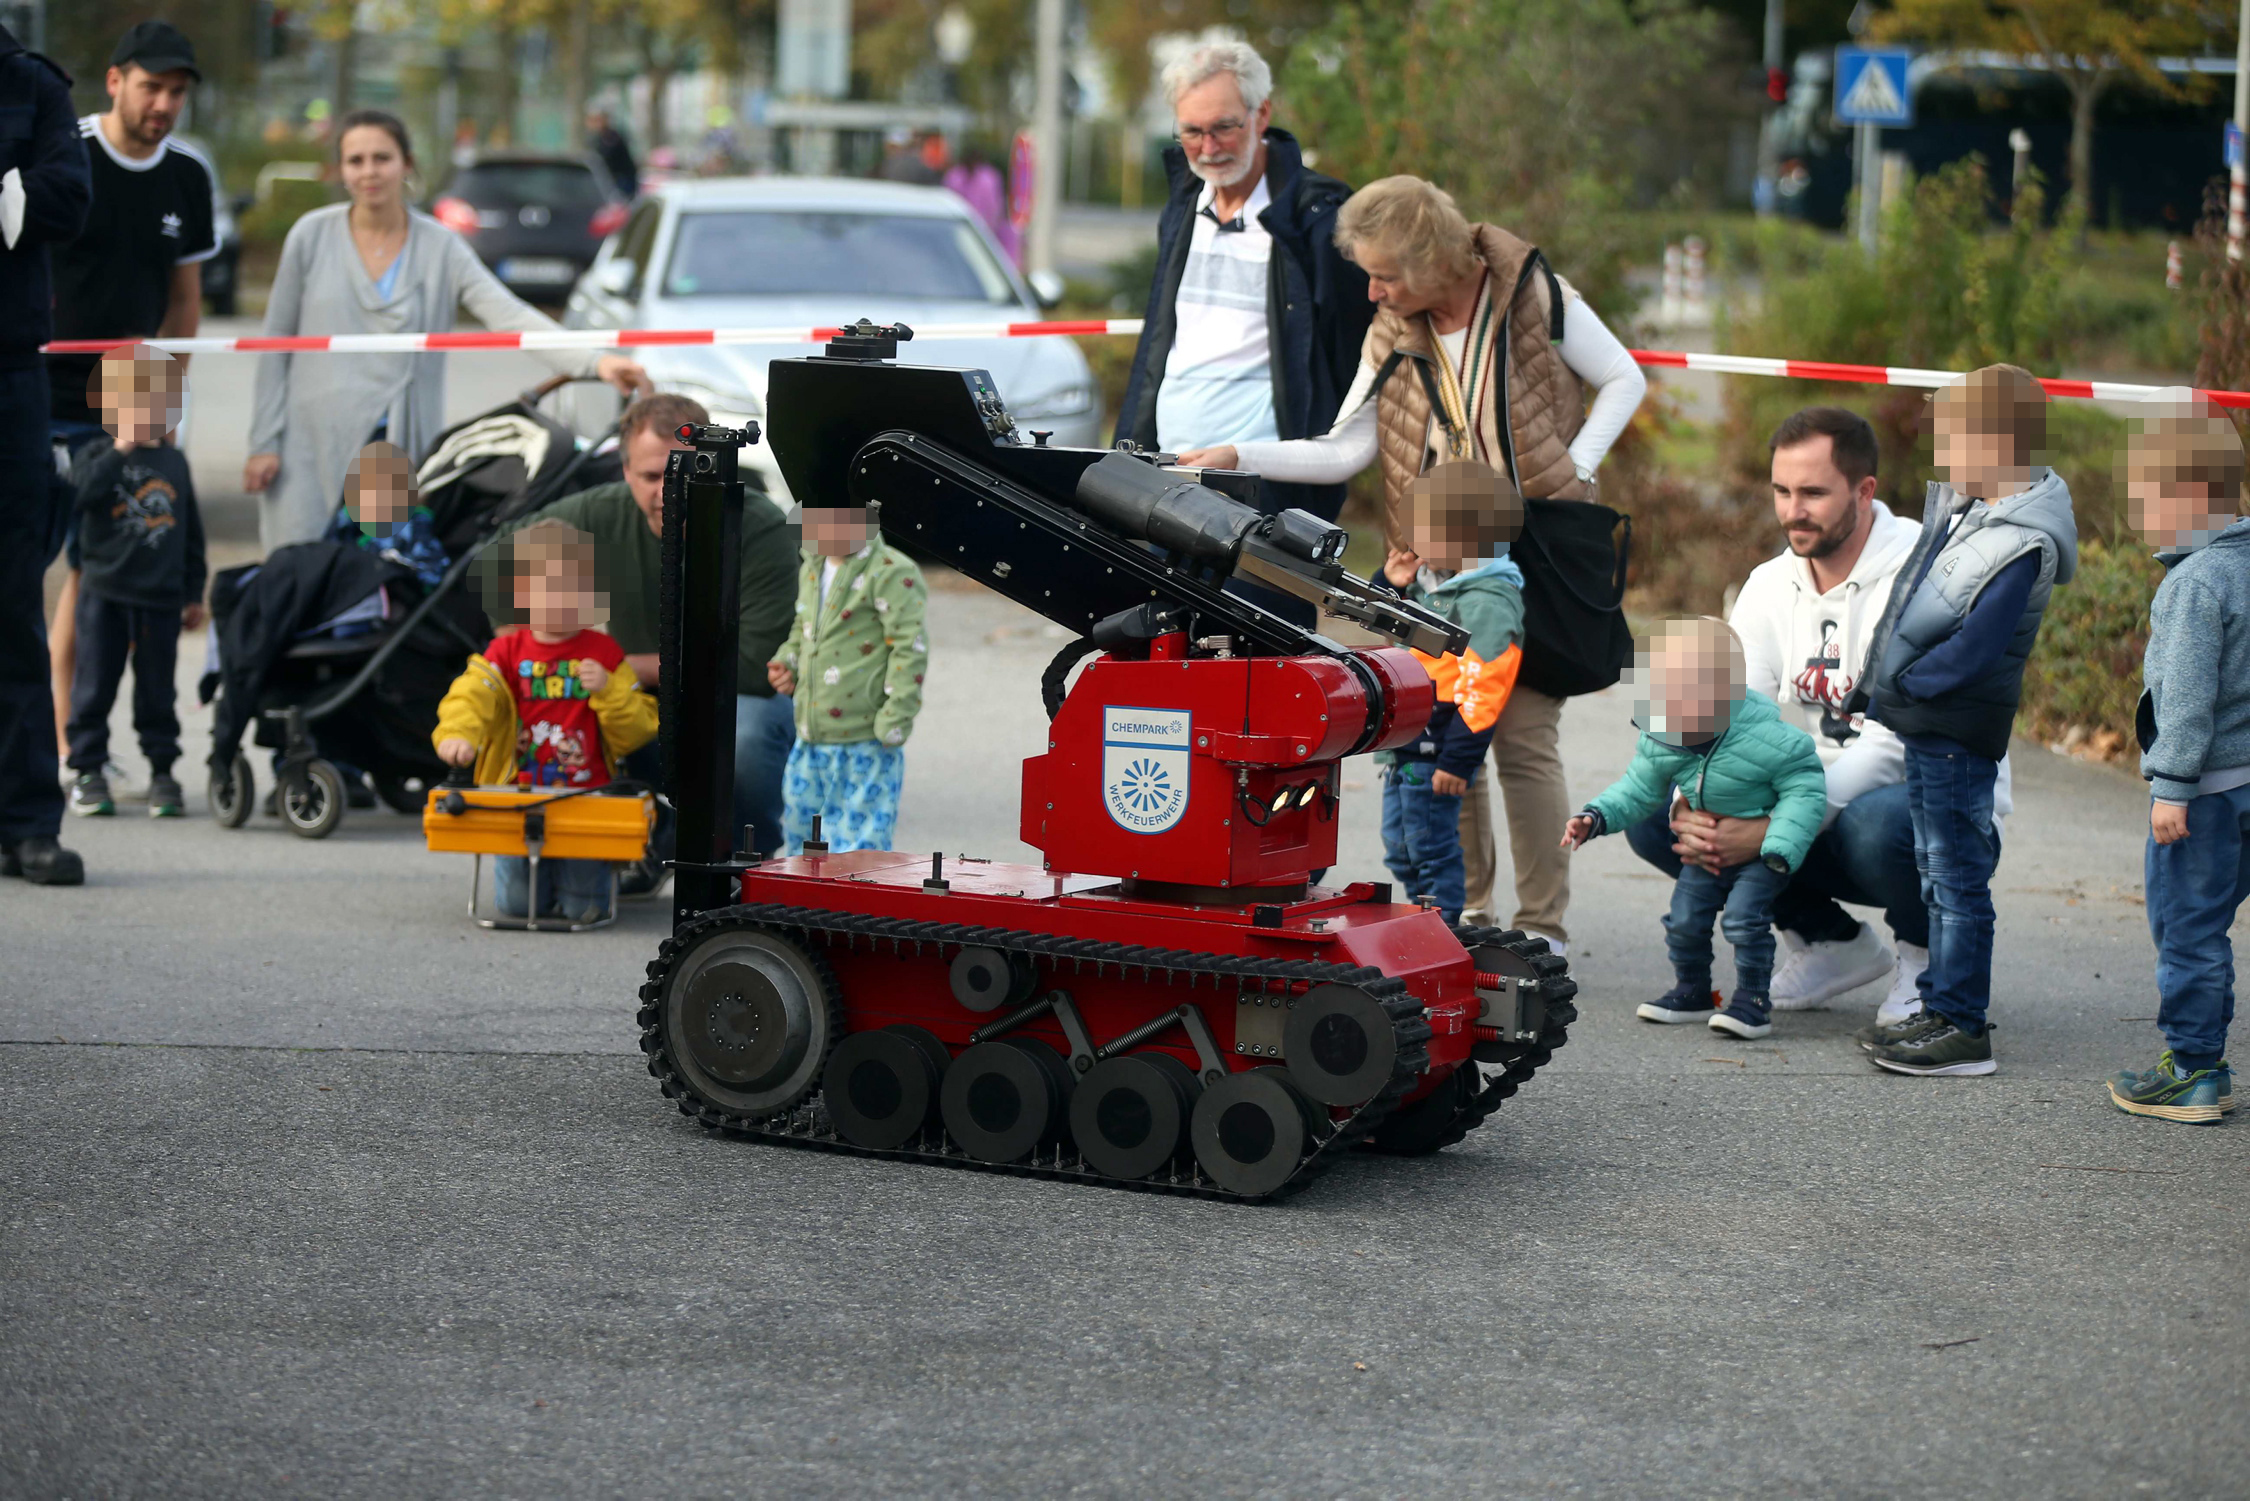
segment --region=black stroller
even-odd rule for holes
[[[274,811],[302,838],[325,838],[341,823],[350,796],[338,762],[364,769],[379,800],[401,813],[421,813],[427,789],[447,774],[431,743],[440,701],[470,655],[485,649],[492,630],[469,574],[504,526],[568,493],[621,478],[620,460],[600,442],[582,449],[570,429],[538,409],[543,398],[579,377],[556,376],[500,407],[446,430],[418,466],[415,480],[450,563],[436,586],[425,589],[410,568],[362,549],[326,542],[279,549],[263,564],[222,571],[214,580],[211,603],[219,666],[201,680],[204,701],[216,700],[208,796],[214,819],[227,828],[245,825],[256,804],[255,777],[242,738],[254,729],[254,743],[280,752]]]

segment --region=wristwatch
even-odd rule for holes
[[[1790,867],[1786,858],[1778,853],[1763,855],[1763,862],[1767,868],[1777,873],[1786,875],[1790,873]]]

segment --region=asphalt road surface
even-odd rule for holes
[[[639,904],[597,935],[498,935],[465,922],[466,859],[425,853],[410,819],[361,812],[324,844],[298,841],[268,819],[221,831],[192,787],[190,819],[72,821],[92,879],[76,892],[0,887],[0,1493],[9,1496],[1054,1494],[2243,1495],[2250,1269],[2239,1234],[2250,1126],[2191,1129],[2121,1117],[2102,1102],[2103,1073],[2154,1058],[2152,963],[2138,888],[2144,802],[2135,781],[2023,747],[1999,891],[1998,1076],[1972,1081],[1881,1076],[1849,1044],[1875,989],[1744,1045],[1634,1021],[1631,1006],[1665,987],[1657,920],[1667,891],[1612,838],[1580,855],[1574,921],[1584,1020],[1557,1061],[1467,1142],[1429,1160],[1351,1159],[1288,1205],[1241,1208],[830,1157],[707,1138],[662,1100],[633,1047],[633,989],[665,926],[664,904]],[[929,707],[911,748],[901,847],[1016,856],[1015,762],[1039,740],[1036,674],[1057,643],[1042,622],[982,593],[936,592]],[[1564,725],[1576,792],[1600,787],[1630,755],[1626,703],[1615,693],[1573,703]],[[1342,875],[1378,876],[1373,776],[1354,763]]]

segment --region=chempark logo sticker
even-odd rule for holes
[[[1188,808],[1191,718],[1187,711],[1117,706],[1104,706],[1103,771],[1104,800],[1111,817],[1121,827],[1138,834],[1159,834],[1176,826]]]

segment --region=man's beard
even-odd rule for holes
[[[1796,556],[1810,560],[1825,559],[1840,550],[1850,539],[1857,526],[1857,517],[1848,515],[1833,531],[1813,531],[1808,540],[1806,532],[1795,530],[1788,531],[1788,540],[1791,550]]]
[[[1250,174],[1258,162],[1255,149],[1223,163],[1210,163],[1190,156],[1188,164],[1192,173],[1207,183],[1222,188],[1235,186]]]
[[[120,109],[120,121],[127,136],[141,145],[152,148],[161,143],[173,128],[174,120],[155,116],[148,112],[132,115]]]

